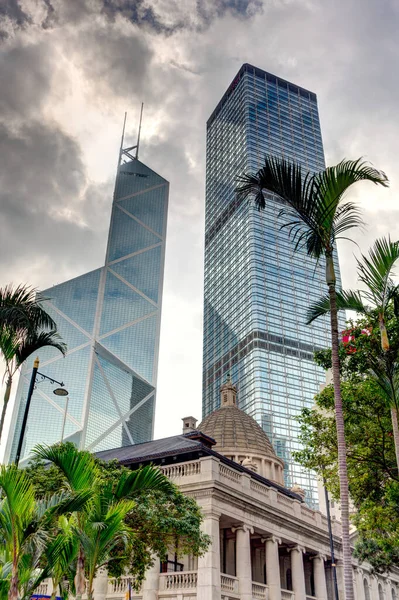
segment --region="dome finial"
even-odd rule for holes
[[[231,377],[229,371],[226,376],[226,382],[222,385],[220,390],[221,394],[221,407],[228,406],[236,406],[236,400],[237,390],[236,386],[232,382]]]

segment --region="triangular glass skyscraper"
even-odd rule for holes
[[[39,352],[40,366],[39,371],[64,383],[69,392],[68,410],[65,414],[65,399],[52,394],[54,387],[46,379],[37,385],[33,395],[25,434],[21,460],[26,459],[35,445],[39,443],[53,444],[60,441],[65,417],[64,440],[71,440],[81,448],[97,451],[150,440],[153,434],[164,264],[169,185],[167,181],[137,159],[131,148],[120,152],[122,162],[117,173],[105,265],[98,269],[44,291],[47,309],[57,323],[59,331],[69,349],[65,358],[49,348]],[[6,451],[6,460],[14,460],[19,437],[34,356],[32,356],[21,373]]]

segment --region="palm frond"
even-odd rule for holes
[[[76,535],[71,531],[66,533],[64,532],[57,534],[57,535],[48,546],[46,550],[46,559],[51,571],[54,573],[59,572],[62,576],[76,557],[79,545],[79,541]]]
[[[51,496],[38,501],[37,502],[37,512],[40,519],[45,518],[49,521],[56,517],[85,509],[95,492],[92,488],[87,488],[74,493],[63,492],[59,494],[55,494]]]
[[[336,165],[327,168],[316,175],[315,182],[318,191],[318,195],[325,198],[327,205],[338,207],[348,189],[355,183],[362,181],[369,181],[377,185],[388,186],[389,182],[385,173],[376,169],[361,158],[354,160],[348,160],[344,159]]]
[[[74,447],[69,445],[59,446],[53,446],[39,445],[34,448],[33,453],[44,460],[51,462],[59,468],[65,476],[71,489],[78,491],[92,488],[98,474],[98,470],[93,457],[89,452],[80,451]]]
[[[0,326],[4,324],[17,328],[32,328],[30,327],[54,329],[56,325],[54,321],[41,304],[48,300],[34,288],[25,284],[21,284],[15,287],[11,284],[0,289]]]
[[[167,477],[162,472],[159,468],[151,465],[148,465],[130,473],[122,472],[115,493],[115,497],[118,499],[125,498],[137,492],[153,490],[158,491],[163,491],[167,493],[174,489],[173,485]]]
[[[45,331],[29,330],[24,338],[21,342],[16,352],[16,361],[18,367],[33,353],[45,347],[52,347],[60,351],[65,356],[67,349],[66,345],[63,341],[56,329],[49,331]]]
[[[351,310],[361,314],[368,314],[370,309],[364,305],[360,292],[349,290],[345,291],[337,291],[336,294],[337,310]],[[330,302],[329,295],[325,295],[316,302],[311,305],[310,306],[307,311],[306,323],[308,325],[321,316],[324,316],[330,312]]]
[[[12,374],[15,369],[14,364],[17,351],[20,344],[20,337],[16,331],[9,327],[3,325],[0,329],[0,351],[1,355],[7,366],[7,370]]]
[[[362,259],[357,259],[359,278],[366,286],[370,293],[370,297],[376,306],[380,306],[383,312],[388,302],[395,294],[396,287],[393,283],[392,279],[395,265],[399,259],[399,242],[392,242],[388,236],[376,240],[373,246],[369,251],[369,257],[362,255]]]
[[[332,236],[333,240],[342,239],[342,234],[352,228],[364,226],[364,221],[361,216],[361,209],[353,202],[346,201],[342,204],[337,206],[334,217],[332,227]]]
[[[255,174],[245,174],[238,177],[237,194],[242,197],[254,196],[255,205],[260,209],[265,208],[265,190],[277,195],[283,200],[284,205],[278,216],[286,221],[281,227],[288,228],[289,236],[294,240],[296,250],[304,246],[309,255],[319,258],[327,249],[331,253],[336,239],[346,231],[363,223],[359,208],[352,202],[342,203],[345,192],[356,181],[366,180],[385,186],[389,184],[386,175],[360,159],[353,161],[344,160],[334,167],[330,167],[318,173],[303,172],[299,164],[271,156],[266,156],[264,167]]]
[[[34,488],[29,478],[24,471],[20,470],[14,465],[0,465],[0,488],[2,492],[3,500],[1,504],[1,514],[0,518],[4,524],[4,516],[14,521],[17,515],[20,523],[26,523],[30,522],[33,516],[35,508]]]

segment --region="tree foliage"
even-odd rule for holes
[[[378,313],[372,310],[368,316],[355,322],[349,322],[345,334],[345,343],[340,344],[340,362],[342,382],[342,396],[347,448],[348,479],[350,496],[355,509],[351,518],[358,531],[355,554],[360,560],[368,560],[375,570],[382,572],[399,565],[399,478],[395,453],[390,406],[386,393],[373,368],[378,360],[388,360],[395,364],[399,355],[399,323],[391,305],[386,312],[386,322],[391,348],[384,352],[381,347],[380,331],[378,325]],[[332,386],[327,386],[315,399],[315,408],[303,410],[300,418],[302,450],[295,455],[300,463],[324,476],[329,490],[335,499],[339,500],[339,484],[337,474],[337,447],[333,412],[334,396]],[[331,350],[318,351],[315,356],[316,362],[327,370],[331,365]]]
[[[101,490],[117,502],[122,498],[130,503],[129,510],[124,518],[124,525],[128,534],[123,540],[119,538],[95,568],[106,563],[110,576],[120,577],[127,569],[134,578],[136,587],[140,586],[147,568],[153,564],[154,555],[164,558],[172,549],[179,557],[187,553],[199,556],[205,551],[209,543],[209,538],[201,532],[202,513],[195,500],[182,494],[177,487],[169,482],[157,469],[147,468],[140,471],[133,471],[120,465],[115,461],[107,463],[95,459],[88,453],[81,453],[88,455],[95,465],[95,490]],[[41,457],[36,457],[26,472],[34,483],[39,497],[45,497],[50,493],[56,492],[70,487],[71,476],[54,465],[48,465]],[[142,477],[152,469],[156,477],[153,482],[144,482]],[[75,469],[74,485],[82,485],[82,474],[76,475]],[[67,443],[62,447],[74,446]],[[86,564],[86,576],[89,568]]]

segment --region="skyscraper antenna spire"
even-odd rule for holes
[[[124,136],[126,120],[126,112],[125,115],[125,119],[123,128],[121,144],[119,160],[119,164],[121,164],[122,157],[126,157],[130,160],[137,160],[138,158],[139,145],[140,141],[141,128],[143,108],[143,104],[142,102],[141,107],[139,125],[138,131],[137,144],[123,149]],[[134,149],[136,154],[130,154]]]
[[[142,121],[143,107],[144,103],[142,101],[141,106],[140,116],[139,123],[138,134],[136,150],[136,159],[138,159],[139,146],[140,142],[141,127]]]
[[[118,162],[118,168],[121,163],[122,156],[123,150],[123,146],[125,129],[127,117],[127,112],[125,112],[124,117],[124,119],[122,131],[120,148]]]

